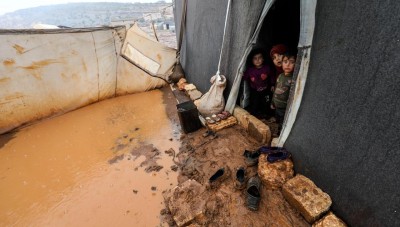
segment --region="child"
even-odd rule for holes
[[[282,73],[283,73],[282,66],[282,58],[283,54],[287,51],[287,47],[286,46],[282,44],[279,44],[272,47],[270,53],[271,60],[272,60],[275,66],[275,72],[273,76],[274,78],[274,84],[272,85],[275,85],[276,80],[278,76]],[[273,92],[273,87],[272,90]]]
[[[250,85],[250,105],[249,110],[252,115],[259,117],[265,117],[268,105],[266,100],[268,93],[267,89],[271,83],[271,71],[269,66],[264,63],[264,57],[262,49],[255,49],[249,54],[252,66],[247,68],[243,75],[243,79],[248,81]]]
[[[287,105],[287,101],[289,97],[290,91],[291,86],[294,82],[292,78],[295,64],[296,60],[296,54],[289,52],[283,53],[282,62],[282,68],[283,72],[278,77],[276,84],[275,90],[273,95],[271,109],[275,109],[275,113],[276,121],[278,124],[278,135],[282,127],[282,125]]]

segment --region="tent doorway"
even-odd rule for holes
[[[269,54],[272,47],[278,44],[283,44],[288,47],[289,50],[296,51],[299,42],[300,26],[300,0],[282,0],[274,2],[262,22],[261,28],[257,36],[253,49],[262,49],[264,53],[264,63],[270,66],[272,70],[270,76],[276,77],[275,72],[275,67]],[[249,110],[251,101],[243,99],[250,98],[249,90],[251,90],[246,82],[242,81],[243,85],[241,88],[242,95],[239,95],[240,99],[237,103],[242,107]],[[247,57],[245,69],[252,66],[251,51]],[[273,116],[273,111],[267,111],[266,116],[263,116],[263,121]],[[276,131],[277,127],[273,123],[270,126],[272,132]],[[272,92],[268,93],[269,100],[272,98]],[[253,111],[249,111],[254,112],[254,107],[252,107]],[[269,110],[269,102],[267,104]]]

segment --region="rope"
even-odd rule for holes
[[[228,2],[226,14],[225,23],[224,28],[223,37],[220,53],[218,65],[217,74],[216,72],[217,79],[221,81],[220,72],[220,67],[222,55],[223,47],[224,47],[224,43],[226,32],[227,22],[230,9],[231,0],[228,0]]]

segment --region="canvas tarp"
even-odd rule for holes
[[[166,85],[164,80],[150,75],[143,70],[125,60],[119,54],[126,35],[125,26],[115,28],[62,29],[42,30],[0,30],[0,58],[1,62],[0,69],[0,133],[6,132],[21,125],[56,114],[61,114],[88,104],[119,95],[146,91]],[[158,55],[162,58],[160,72],[169,71],[170,64],[164,68],[163,63],[175,61],[175,54],[172,49],[158,45],[149,50],[153,53],[148,55],[158,61]],[[136,27],[127,32],[127,39],[131,41],[131,36],[135,36]],[[147,42],[154,41],[142,39]],[[144,51],[145,55],[149,54]]]

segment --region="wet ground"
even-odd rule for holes
[[[235,179],[236,169],[240,167],[244,167],[246,171],[246,180],[257,174],[257,165],[253,166],[247,166],[243,154],[245,150],[254,151],[264,144],[259,143],[249,136],[241,126],[236,125],[232,127],[224,129],[216,133],[217,137],[203,137],[202,134],[206,131],[204,128],[184,136],[179,154],[177,156],[178,165],[181,169],[178,179],[180,185],[190,179],[196,181],[202,185],[200,199],[196,198],[197,195],[188,196],[182,203],[182,207],[188,201],[202,201],[203,205],[203,214],[201,218],[197,218],[189,222],[193,226],[270,226],[283,227],[296,226],[294,227],[310,226],[298,212],[288,204],[284,198],[280,189],[272,190],[262,186],[260,190],[261,198],[258,211],[251,211],[247,206],[246,188],[239,190],[234,187]],[[217,188],[209,189],[207,185],[210,177],[221,168],[229,170],[227,175]],[[173,219],[174,214],[166,210],[166,214],[162,217],[172,226],[175,225]],[[171,193],[165,193],[167,204],[171,204]],[[179,218],[179,214],[174,216]]]
[[[160,211],[164,208],[162,191],[175,186],[177,182],[177,173],[174,167],[173,154],[180,149],[180,133],[176,113],[174,95],[166,89],[125,96],[103,101],[54,118],[45,120],[0,137],[0,226],[158,226],[160,222]]]

